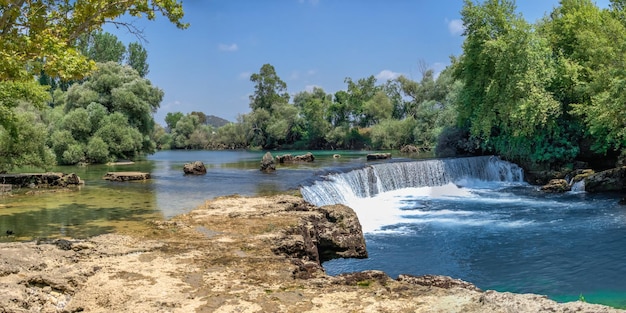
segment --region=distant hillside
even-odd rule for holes
[[[218,128],[227,124],[231,123],[231,122],[225,119],[212,115],[207,115],[206,118],[206,124],[216,128]]]

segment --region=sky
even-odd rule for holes
[[[199,111],[235,122],[239,114],[250,113],[249,97],[255,90],[249,77],[267,63],[274,67],[278,76],[286,83],[288,92],[292,95],[318,87],[329,93],[347,89],[345,78],[356,80],[374,75],[379,83],[403,75],[414,80],[421,79],[420,64],[426,64],[437,73],[450,64],[450,56],[460,56],[464,39],[460,11],[463,5],[461,0],[183,0],[185,15],[183,21],[190,23],[190,28],[183,30],[178,29],[161,15],[154,21],[143,19],[132,20],[143,32],[146,42],[141,42],[148,52],[149,73],[146,78],[166,93],[154,120],[164,126],[164,118],[168,112],[186,112]],[[535,22],[558,5],[558,0],[517,0],[517,9],[528,22]],[[109,26],[104,28],[126,43],[138,41],[137,37],[124,30]],[[609,0],[596,0],[596,5],[607,8]]]

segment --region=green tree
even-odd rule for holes
[[[101,31],[97,31],[79,38],[79,42],[78,44],[81,49],[81,53],[97,63],[102,63],[111,62],[120,63],[124,60],[126,53],[126,47],[116,36],[110,33]]]
[[[3,144],[4,158],[0,163],[7,164],[23,163],[20,154],[28,155],[44,150],[45,146],[35,148],[31,145],[24,145],[18,140],[25,137],[19,131],[30,131],[19,124],[23,115],[16,113],[17,102],[24,101],[40,107],[50,101],[47,87],[39,84],[32,78],[44,72],[49,77],[58,77],[64,80],[69,80],[83,77],[95,69],[95,63],[80,53],[76,46],[77,40],[80,36],[98,29],[105,23],[113,23],[133,29],[132,25],[120,22],[115,18],[127,14],[138,17],[144,16],[153,21],[159,12],[180,28],[188,27],[181,20],[183,16],[182,4],[175,0],[139,0],[127,1],[81,0],[71,1],[51,0],[49,1],[0,1],[0,69],[0,131],[7,135]],[[22,147],[31,147],[33,151],[24,151]]]
[[[301,134],[300,136],[304,146],[312,148],[324,148],[326,145],[325,135],[331,130],[331,124],[327,118],[330,113],[329,109],[332,103],[332,95],[326,94],[322,88],[316,87],[310,92],[300,92],[294,96],[294,106],[298,109],[301,116]]]
[[[271,111],[274,104],[281,103],[289,103],[289,95],[286,91],[287,87],[286,83],[280,79],[272,65],[268,64],[264,64],[261,68],[259,72],[251,75],[250,79],[255,85],[255,91],[250,97],[250,106],[252,110],[263,109]]]
[[[181,112],[168,112],[165,117],[165,121],[168,129],[171,131],[176,128],[176,125],[181,118],[185,115]]]
[[[553,138],[561,133],[553,130],[559,127],[558,120],[562,113],[561,105],[548,90],[556,71],[548,41],[537,34],[536,30],[519,15],[515,13],[515,2],[508,0],[488,0],[482,5],[466,0],[462,13],[466,38],[463,46],[464,53],[460,60],[455,73],[464,85],[459,95],[458,117],[462,127],[468,127],[471,135],[483,141],[483,147],[512,158],[519,162],[543,163],[561,160],[570,161],[577,153],[577,148],[567,141],[560,154],[547,157],[538,153],[537,146],[533,141],[540,133],[542,142],[564,142],[559,138]],[[515,156],[509,154],[515,151]]]
[[[146,50],[140,43],[134,42],[129,44],[128,49],[127,64],[138,72],[139,76],[143,78],[149,73],[149,66],[147,62],[148,55]]]

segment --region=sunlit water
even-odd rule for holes
[[[444,172],[454,166],[440,164],[420,165],[421,173],[430,172],[427,176],[407,183],[415,187],[402,186],[394,190],[379,189],[366,191],[361,187],[363,179],[375,185],[388,179],[383,176],[392,174],[395,180],[419,167],[414,165],[401,168],[384,164],[371,170],[330,176],[302,191],[303,195],[313,201],[344,203],[355,209],[364,228],[369,258],[364,260],[348,259],[332,260],[324,264],[328,273],[334,275],[347,272],[375,269],[384,271],[393,277],[402,274],[422,275],[427,274],[446,275],[472,282],[482,289],[544,294],[558,301],[574,301],[584,296],[585,301],[626,308],[626,207],[618,205],[617,195],[593,195],[582,193],[551,195],[539,192],[536,187],[505,176],[478,179]],[[342,190],[340,197],[334,195],[335,190]]]
[[[591,195],[583,193],[547,195],[522,182],[516,169],[489,159],[488,173],[476,175],[484,164],[480,162],[408,162],[401,170],[385,161],[371,163],[364,160],[366,152],[340,152],[343,158],[333,159],[334,152],[314,152],[317,161],[309,164],[279,165],[276,173],[264,174],[259,171],[259,162],[264,152],[230,151],[164,151],[134,165],[116,166],[63,167],[56,170],[76,173],[87,182],[80,190],[26,195],[24,189],[11,196],[0,196],[0,241],[8,241],[66,237],[81,238],[114,231],[130,231],[146,229],[146,221],[167,218],[187,212],[214,197],[233,194],[252,195],[271,194],[305,186],[301,191],[306,198],[308,190],[320,191],[311,201],[330,201],[336,197],[355,209],[364,228],[369,258],[362,260],[334,260],[323,264],[329,274],[375,269],[383,270],[393,277],[399,274],[440,274],[468,280],[483,289],[544,294],[559,301],[577,300],[582,295],[587,301],[626,308],[626,208],[617,204],[618,195]],[[150,172],[153,178],[145,182],[109,182],[101,179],[107,171],[136,171]],[[197,160],[204,161],[209,173],[201,176],[184,176],[182,170],[183,164]],[[6,230],[13,230],[14,236],[4,236]]]
[[[312,151],[316,157],[316,162],[285,165],[277,165],[277,171],[269,174],[260,172],[260,161],[264,153],[260,151],[162,151],[132,165],[109,166],[101,165],[59,167],[52,170],[66,173],[75,172],[85,181],[85,185],[74,191],[44,192],[33,195],[25,195],[30,189],[16,190],[12,196],[0,196],[0,241],[11,241],[66,237],[81,238],[116,231],[131,231],[147,229],[146,221],[167,219],[202,205],[206,200],[221,196],[236,194],[251,196],[272,194],[292,189],[311,181],[327,168],[342,170],[363,166],[367,152],[337,151]],[[151,173],[152,179],[143,182],[111,182],[101,179],[108,171],[139,171]],[[182,174],[184,163],[201,160],[208,169],[207,175],[191,176]],[[301,151],[272,153],[278,155],[286,153],[301,154],[306,153]],[[333,158],[334,153],[340,153],[342,158]],[[12,236],[5,236],[6,231],[14,232]],[[25,168],[25,173],[34,170]]]

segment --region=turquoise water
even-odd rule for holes
[[[515,166],[498,161],[473,158],[469,160],[452,160],[444,164],[434,161],[412,162],[406,165],[382,164],[366,171],[358,171],[330,176],[303,191],[305,198],[327,203],[334,199],[352,207],[357,213],[364,229],[369,257],[363,260],[347,259],[332,260],[324,264],[328,273],[334,275],[347,272],[375,269],[384,271],[393,277],[402,274],[422,275],[427,274],[446,275],[472,282],[481,289],[542,294],[558,301],[573,301],[582,298],[588,301],[626,309],[626,207],[618,204],[619,195],[594,195],[583,193],[546,194],[519,180]],[[378,189],[365,190],[364,185],[379,185]],[[335,190],[342,190],[339,196]]]
[[[401,179],[426,175],[431,180],[440,171],[465,171],[460,164],[433,169],[427,166],[418,171],[397,173],[391,168],[382,168],[386,161],[372,163],[365,160],[366,152],[339,151],[343,158],[333,159],[334,151],[313,152],[317,157],[316,162],[308,164],[279,165],[276,173],[264,174],[259,171],[260,160],[264,152],[248,151],[163,151],[133,165],[115,166],[64,167],[57,169],[64,172],[76,172],[87,183],[76,191],[24,195],[25,189],[12,196],[0,196],[0,241],[32,240],[38,238],[85,237],[108,232],[141,230],[146,228],[146,221],[167,218],[187,212],[214,197],[233,194],[252,195],[270,194],[312,185],[316,181],[329,181],[329,173],[350,176],[344,182],[356,182],[360,179],[369,194],[362,193],[362,197],[348,197],[364,228],[370,258],[363,260],[334,260],[324,264],[328,273],[334,274],[370,269],[382,270],[393,276],[400,274],[440,274],[465,279],[483,289],[544,294],[558,301],[573,301],[583,297],[586,301],[626,308],[626,212],[626,207],[616,205],[620,195],[591,195],[583,193],[547,195],[516,179],[508,172],[501,181],[493,181],[488,174],[482,179],[461,179],[449,174],[435,187],[405,188],[399,185]],[[116,183],[101,180],[107,171],[136,171],[151,172],[153,179],[143,182]],[[197,160],[203,161],[209,170],[206,176],[184,176],[182,170],[183,164]],[[372,176],[372,167],[379,167],[380,173]],[[14,236],[4,236],[5,230],[13,230]],[[365,174],[358,169],[365,166],[371,170]],[[345,196],[348,189],[340,188],[340,194]]]

